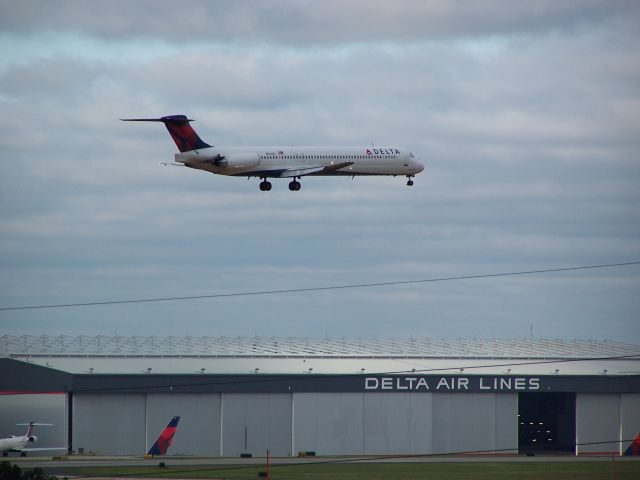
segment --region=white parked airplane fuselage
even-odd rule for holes
[[[20,436],[12,436],[5,438],[0,439],[0,452],[11,451],[20,451],[24,449],[29,443],[33,443],[37,441],[37,437],[33,435],[26,436],[25,434]]]

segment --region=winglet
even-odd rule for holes
[[[153,446],[149,450],[145,456],[146,457],[152,457],[155,455],[165,455],[169,447],[172,443],[173,438],[177,429],[178,423],[181,416],[174,416],[168,424],[162,431],[159,435]]]

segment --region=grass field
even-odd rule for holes
[[[497,479],[538,480],[603,480],[607,479],[626,480],[640,480],[640,462],[585,462],[511,463],[428,463],[406,464],[402,463],[382,464],[336,464],[272,466],[270,478],[274,480],[406,480],[414,479],[445,480]],[[265,469],[258,467],[236,466],[224,466],[216,467],[120,467],[70,468],[68,474],[90,477],[107,476],[142,478],[155,478],[253,479],[259,478],[257,473]]]

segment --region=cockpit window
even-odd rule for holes
[[[412,158],[414,158],[413,152],[412,154],[410,151],[409,156]]]

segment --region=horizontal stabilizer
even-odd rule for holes
[[[181,115],[176,115],[174,116],[170,116],[158,118],[138,118],[120,119],[121,121],[136,122],[151,122],[172,123],[185,123],[190,122],[195,120],[189,119],[185,116]]]

